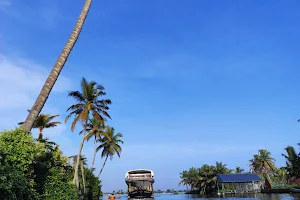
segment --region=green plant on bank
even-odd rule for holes
[[[72,179],[74,171],[72,166],[68,164],[68,158],[62,155],[62,153],[57,144],[46,139],[41,142],[37,142],[32,136],[31,133],[27,132],[20,128],[9,131],[0,132],[0,199],[6,200],[15,199],[25,200],[28,199],[72,199],[76,200],[82,198],[78,195],[78,191],[72,183]],[[101,192],[99,186],[100,182],[96,176],[88,169],[84,167],[87,190],[87,195],[91,193],[90,198],[86,197],[85,199],[99,199]]]

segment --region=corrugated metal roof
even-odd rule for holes
[[[217,182],[229,183],[236,182],[242,183],[256,181],[261,181],[261,178],[256,174],[252,174],[248,173],[250,174],[219,174],[217,178]]]

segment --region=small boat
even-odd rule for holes
[[[300,193],[300,189],[298,188],[291,188],[291,192],[294,193]]]
[[[133,199],[152,198],[150,199],[154,198],[153,186],[154,180],[154,174],[152,170],[140,169],[136,169],[138,170],[131,170],[126,173],[125,177],[125,181],[128,186],[128,198]]]

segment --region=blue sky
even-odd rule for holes
[[[51,114],[60,113],[60,120],[65,119],[67,107],[75,102],[67,96],[67,91],[79,89],[81,77],[96,81],[105,86],[108,98],[113,101],[110,112],[112,119],[109,124],[124,135],[124,144],[121,159],[116,157],[107,163],[102,176],[104,191],[126,189],[124,177],[127,170],[139,168],[149,168],[154,170],[156,179],[155,188],[160,189],[174,188],[178,190],[179,173],[186,169],[220,161],[233,168],[237,166],[248,169],[249,160],[261,147],[272,152],[278,166],[284,165],[284,160],[281,155],[287,145],[295,145],[299,142],[300,124],[296,122],[300,115],[299,75],[300,29],[300,3],[296,1],[239,1],[159,0],[145,1],[131,0],[129,1],[94,1],[80,37],[43,111]],[[0,106],[0,129],[12,128],[26,117],[27,109],[31,107],[44,81],[57,58],[73,27],[84,1],[58,0],[27,1],[15,0],[0,0],[0,84],[1,101]],[[80,139],[76,131],[71,133],[69,123],[53,129],[45,131],[45,135],[60,144],[66,156],[76,154]],[[91,142],[84,145],[84,153],[91,162],[93,146]],[[98,157],[96,161],[97,171],[102,166],[103,160]]]

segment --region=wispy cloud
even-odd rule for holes
[[[39,93],[49,73],[49,70],[42,66],[29,59],[21,57],[11,57],[1,54],[0,55],[0,68],[1,72],[0,77],[0,96],[2,97],[0,100],[0,108],[1,116],[0,125],[1,129],[10,128],[14,125],[21,120],[24,120],[24,118],[27,113],[23,112],[30,108],[36,97]],[[67,77],[61,76],[54,87],[52,92],[64,92],[70,88],[71,82]],[[54,110],[52,108],[48,110]],[[45,109],[47,111],[47,106]]]
[[[9,10],[12,5],[12,1],[10,0],[0,0],[0,14],[1,12],[8,13],[9,13]]]

